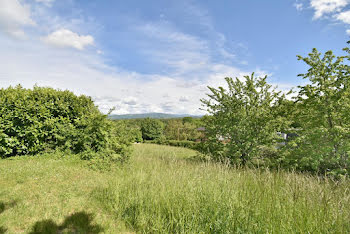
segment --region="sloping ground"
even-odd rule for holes
[[[68,160],[59,160],[52,157],[25,158],[0,161],[0,233],[63,233],[121,233],[129,231],[140,233],[311,233],[350,233],[350,181],[345,181],[336,183],[294,173],[231,169],[217,164],[205,163],[190,159],[197,153],[187,149],[145,144],[134,145],[134,152],[130,162],[116,171],[102,173],[90,170],[80,161],[72,159]]]

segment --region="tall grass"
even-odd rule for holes
[[[130,162],[115,170],[104,172],[90,170],[81,160],[72,158],[57,158],[52,155],[32,157],[23,157],[0,160],[0,233],[121,233],[125,232],[148,233],[350,233],[350,180],[335,182],[295,173],[234,169],[222,165],[190,160],[197,152],[188,149],[146,144],[134,145],[134,152]]]
[[[137,232],[148,233],[350,233],[350,181],[335,182],[314,177],[295,173],[234,169],[221,165],[208,163],[194,162],[186,159],[194,151],[163,146],[147,145],[136,145],[132,163],[115,173],[117,174],[107,187],[96,190],[94,194],[104,208],[117,218],[122,220],[132,229]]]

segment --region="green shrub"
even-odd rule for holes
[[[126,120],[113,120],[113,122],[119,126],[124,126],[123,129],[123,136],[128,138],[130,142],[135,142],[139,143],[143,142],[142,134],[140,124],[134,119],[128,119]],[[117,130],[120,132],[120,129]]]
[[[143,140],[153,140],[161,138],[163,134],[164,125],[160,120],[156,119],[146,118],[141,121],[141,128],[142,136]]]
[[[128,138],[124,139],[121,135],[123,126],[117,125],[107,119],[107,116],[102,114],[94,104],[91,98],[83,95],[77,96],[73,93],[69,91],[61,91],[50,88],[36,87],[32,89],[26,89],[19,86],[0,89],[0,156],[3,158],[19,155],[33,155],[50,149],[57,150],[69,151],[76,154],[80,154],[88,152],[104,152],[109,155],[114,154],[118,155],[119,160],[127,157],[127,147],[130,143]],[[88,159],[88,156],[82,156],[83,159]]]
[[[190,117],[186,117],[183,119],[171,119],[167,121],[166,122],[166,126],[164,130],[164,134],[167,139],[170,140],[182,140],[180,141],[186,140],[184,141],[191,140],[195,140],[200,138],[200,132],[197,131],[198,126],[195,124],[194,120]]]

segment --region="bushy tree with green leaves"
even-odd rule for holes
[[[130,141],[139,143],[143,141],[142,136],[141,128],[139,125],[138,119],[128,119],[126,120],[113,120],[116,124],[125,126],[125,130],[123,135]]]
[[[169,120],[166,122],[166,126],[164,130],[164,134],[167,140],[171,140],[186,141],[188,140],[193,141],[199,138],[200,137],[200,133],[196,130],[197,128],[195,120],[187,119],[192,117],[185,117],[188,118],[184,121],[183,119],[173,119]]]
[[[142,138],[145,140],[155,140],[160,138],[163,136],[164,124],[160,120],[156,119],[146,118],[141,121],[141,126]]]
[[[56,90],[51,88],[35,87],[32,89],[26,89],[20,86],[5,88],[0,90],[0,156],[4,158],[17,155],[32,155],[49,150],[62,150],[71,152],[77,154],[89,152],[93,152],[102,154],[107,157],[112,156],[116,159],[122,160],[127,157],[127,147],[130,143],[121,139],[113,129],[118,128],[122,130],[123,126],[116,126],[102,114],[94,104],[91,98],[83,95],[77,97],[73,92]]]
[[[309,81],[305,86],[299,86],[299,92],[295,102],[297,106],[295,117],[300,126],[297,132],[299,136],[289,145],[285,161],[286,165],[291,165],[301,170],[310,171],[315,171],[328,174],[343,175],[350,173],[350,160],[349,156],[350,148],[350,67],[346,61],[350,61],[350,56],[335,56],[332,51],[328,51],[323,55],[315,49],[306,57],[298,56],[299,60],[304,61],[309,67],[307,73],[298,75]],[[349,53],[349,48],[343,49]]]
[[[209,113],[209,117],[204,118],[206,131],[206,140],[201,148],[203,152],[208,154],[213,158],[217,160],[229,160],[231,163],[244,165],[257,155],[260,146],[273,146],[278,140],[277,131],[279,131],[284,121],[276,115],[276,106],[283,97],[270,85],[266,81],[267,77],[255,77],[254,73],[250,76],[245,76],[243,81],[239,79],[225,78],[227,85],[227,89],[220,87],[216,88],[208,87],[210,91],[209,98],[201,100],[205,110]]]

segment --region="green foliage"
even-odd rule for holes
[[[221,164],[188,160],[185,155],[197,154],[187,149],[145,144],[135,145],[135,150],[130,167],[118,171],[118,178],[124,179],[115,179],[107,187],[103,187],[96,195],[101,204],[101,208],[110,212],[125,222],[134,232],[141,233],[296,233],[349,233],[350,204],[349,181],[340,181],[336,184],[329,180],[321,180],[317,178],[296,173],[263,171],[247,169],[235,169]]]
[[[168,140],[162,139],[164,140],[153,140],[145,141],[145,143],[151,143],[163,145],[166,145],[178,147],[182,147],[197,150],[200,144],[193,141],[183,140],[180,141],[176,140]]]
[[[160,120],[156,119],[146,118],[141,121],[141,126],[142,138],[145,140],[153,140],[161,138],[163,134],[164,125]]]
[[[308,84],[303,86],[299,86],[300,90],[296,99],[296,104],[298,108],[294,115],[301,128],[296,133],[300,136],[291,142],[285,155],[285,164],[292,165],[298,169],[306,171],[316,171],[323,174],[343,175],[350,174],[350,159],[349,157],[350,147],[350,67],[343,59],[350,60],[350,56],[340,56],[336,57],[331,51],[327,51],[323,56],[314,48],[307,58],[299,56],[299,60],[303,61],[310,67],[307,73],[298,75],[309,80]]]
[[[196,120],[192,117],[183,117],[182,120],[183,124],[188,123],[194,123],[195,121]]]
[[[167,121],[166,126],[164,132],[166,139],[171,140],[185,140],[185,141],[189,140],[193,141],[199,138],[199,134],[200,134],[196,129],[198,128],[197,127],[194,121],[190,121],[181,119],[175,119]],[[186,117],[189,118],[191,117]]]
[[[228,90],[222,87],[216,88],[208,87],[211,92],[208,96],[210,98],[201,100],[210,116],[204,118],[206,131],[206,140],[201,148],[203,152],[208,154],[213,158],[217,160],[224,161],[229,160],[231,163],[244,165],[254,157],[257,156],[258,146],[270,146],[274,144],[278,141],[277,131],[281,129],[283,124],[283,118],[277,117],[277,107],[283,97],[270,86],[266,81],[267,77],[261,78],[254,77],[254,73],[250,76],[245,76],[244,82],[239,79],[226,78]]]
[[[93,226],[104,229],[103,233],[297,233],[350,233],[350,180],[333,181],[303,174],[280,171],[265,171],[248,169],[242,170],[215,163],[191,160],[198,152],[183,148],[145,144],[135,144],[130,163],[109,172],[104,172],[89,170],[84,165],[89,162],[81,160],[77,157],[64,157],[58,161],[63,155],[54,153],[35,157],[16,157],[0,160],[0,227],[8,233],[29,233],[37,228],[37,232],[44,233],[43,227],[59,227],[60,231],[54,228],[51,233],[91,233]],[[75,217],[76,222],[64,225],[70,217]],[[82,213],[91,214],[90,218],[75,215]]]
[[[122,126],[115,125],[104,115],[100,113],[98,109],[94,104],[90,97],[84,96],[76,96],[72,92],[56,90],[51,88],[34,87],[33,89],[25,89],[20,86],[0,90],[0,154],[2,158],[18,155],[34,155],[40,152],[59,149],[77,154],[82,154],[83,159],[90,158],[83,153],[103,152],[107,155],[114,155],[113,158],[125,159],[129,140],[124,138],[121,134]]]
[[[143,142],[142,134],[140,124],[140,120],[134,119],[130,120],[113,120],[114,123],[120,126],[123,126],[123,130],[121,135],[122,137],[127,139],[128,142],[135,142],[139,143]],[[119,128],[118,132],[122,131]]]
[[[203,125],[201,118],[183,117],[185,118],[161,119],[162,120],[146,118],[148,119],[135,119],[119,120],[115,120],[115,122],[124,122],[128,130],[126,134],[134,137],[132,141],[135,142],[151,141],[158,144],[162,144],[162,142],[170,140],[189,141],[194,141],[199,140],[202,136],[202,132],[198,131],[197,128]]]
[[[133,128],[133,130],[132,128],[130,132],[134,137],[134,142],[139,143],[141,143],[143,141],[141,129]]]

